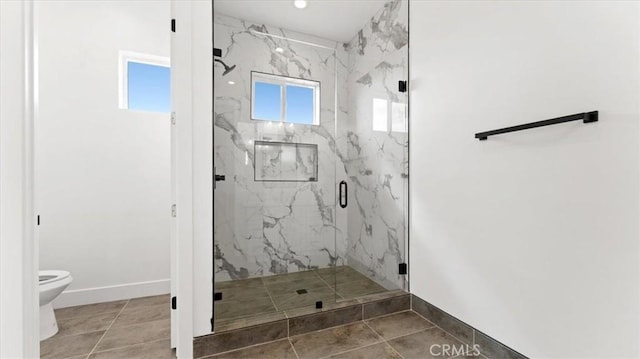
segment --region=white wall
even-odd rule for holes
[[[530,357],[640,357],[639,342],[639,150],[640,51],[639,2],[483,2],[411,1],[411,15],[411,286],[413,293]],[[497,136],[481,142],[472,137],[477,132],[591,110],[600,110],[600,122],[592,124],[571,123]]]
[[[169,292],[170,191],[170,122],[168,114],[131,111],[118,108],[118,51],[125,50],[169,57],[170,46],[169,29],[170,9],[168,1],[114,1],[68,2],[38,2],[39,82],[39,111],[36,122],[37,144],[37,207],[41,218],[40,235],[41,269],[61,269],[71,271],[74,281],[64,294],[53,304],[63,306]]]
[[[177,60],[176,69],[180,68],[180,73],[175,72],[176,91],[178,96],[174,96],[174,107],[178,120],[176,127],[176,156],[178,163],[175,170],[177,198],[179,213],[177,220],[177,247],[178,296],[193,303],[193,308],[178,308],[179,326],[178,336],[200,336],[211,332],[213,277],[213,228],[212,224],[213,212],[213,121],[213,69],[210,56],[213,40],[212,1],[177,2],[173,13],[178,25],[172,48],[172,52]],[[192,356],[192,346],[178,347],[178,358],[186,358]],[[181,320],[181,314],[193,315],[192,320]],[[180,253],[188,250],[191,251],[191,255]],[[183,217],[183,209],[190,213]],[[185,330],[188,324],[193,330]],[[184,280],[191,275],[192,280]]]

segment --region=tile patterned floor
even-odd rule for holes
[[[349,299],[367,295],[386,292],[385,288],[350,267],[345,266],[334,268],[328,268],[263,277],[229,281],[216,283],[216,292],[221,292],[223,300],[216,302],[216,323],[222,324],[226,321],[245,317],[286,311],[307,306],[314,306],[316,301],[333,302],[337,300]],[[300,294],[296,291],[306,289],[306,293]]]
[[[169,295],[156,296],[73,307],[59,309],[55,311],[59,328],[59,332],[53,337],[41,342],[41,358],[92,358],[159,358],[175,358],[174,352],[170,347],[170,318]]]
[[[117,358],[138,359],[175,358],[174,350],[170,349],[169,295],[158,296],[80,306],[56,310],[60,332],[53,337],[41,342],[41,358],[110,359]],[[415,312],[406,311],[300,335],[263,344],[205,357],[209,359],[235,358],[254,359],[304,359],[327,358],[363,359],[384,358],[406,359],[421,358],[467,358],[466,356],[444,355],[433,356],[430,350],[432,344],[449,345],[459,348],[464,346],[461,342]],[[469,356],[469,358],[485,358]]]
[[[298,359],[333,358],[356,359],[393,358],[398,359],[457,358],[486,358],[482,356],[467,356],[450,352],[451,355],[441,355],[441,350],[446,344],[458,348],[466,348],[464,344],[435,325],[411,310],[397,313],[368,320],[300,335],[263,344],[206,357],[208,359],[238,358],[249,359],[285,358]],[[430,347],[435,344],[440,345],[433,349],[433,355]]]

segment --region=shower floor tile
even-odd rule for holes
[[[357,281],[365,279],[369,279],[359,272],[352,268],[347,266],[342,266],[335,269],[331,268],[326,268],[317,270],[318,275],[333,287],[336,282],[337,284]]]
[[[318,288],[308,289],[306,294],[297,294],[296,292],[285,294],[287,295],[275,296],[273,299],[275,304],[279,310],[284,310],[284,311],[298,308],[306,306],[311,306],[315,305],[315,302],[320,300],[324,302],[334,301],[336,294],[332,289],[325,286],[324,288]]]
[[[342,283],[338,283],[336,287],[337,292],[341,297],[346,298],[360,297],[361,296],[380,293],[387,291],[385,288],[373,281],[367,278],[354,281]]]
[[[307,290],[325,288],[329,289],[329,287],[319,276],[314,278],[305,278],[271,284],[267,285],[266,287],[268,291],[271,296],[278,296],[290,294],[295,294],[297,290]]]
[[[240,286],[218,289],[215,291],[222,293],[222,301],[240,301],[255,298],[269,298],[269,292],[268,294],[267,289],[264,285],[260,284],[256,286]]]
[[[236,318],[250,316],[258,314],[276,312],[276,309],[271,298],[267,296],[265,297],[246,298],[242,300],[228,301],[219,301],[215,303],[216,318],[221,320],[224,319]]]
[[[216,327],[236,327],[249,319],[254,318],[258,323],[261,316],[271,316],[275,313],[282,313],[286,316],[292,311],[309,307],[314,308],[317,301],[332,303],[371,295],[392,292],[347,265],[335,268],[326,268],[255,278],[219,282],[215,283],[215,291],[222,294],[222,300],[216,301],[214,305]],[[237,326],[233,321],[238,320]]]

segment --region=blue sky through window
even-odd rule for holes
[[[314,91],[312,88],[287,85],[286,88],[286,121],[291,123],[310,124],[308,125],[314,124]]]
[[[258,119],[272,121],[281,121],[281,86],[279,85],[261,82],[255,82],[254,99],[254,116]]]
[[[267,121],[306,125],[319,125],[319,97],[320,83],[316,81],[262,73],[252,72],[252,119]]]
[[[170,68],[168,67],[129,61],[127,64],[127,86],[128,108],[134,110],[169,113],[170,111]]]

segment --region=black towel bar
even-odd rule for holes
[[[552,119],[534,122],[500,129],[477,133],[475,134],[475,138],[481,140],[487,140],[488,136],[529,129],[578,120],[583,120],[584,123],[589,123],[598,121],[598,111],[591,111],[593,112],[588,112],[565,116]]]

